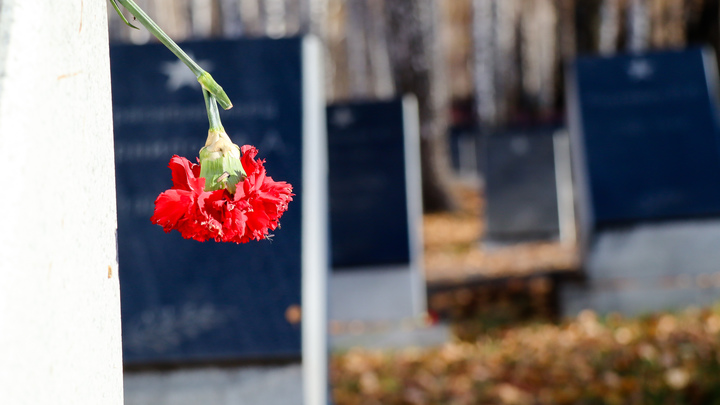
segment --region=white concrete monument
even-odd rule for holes
[[[106,1],[72,0],[0,0],[0,149],[2,170],[0,209],[4,214],[0,226],[0,399],[3,404],[62,405],[91,404],[118,405],[123,403],[119,289],[116,250],[116,208]]]

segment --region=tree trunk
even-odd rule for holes
[[[448,155],[446,134],[447,122],[446,106],[447,102],[446,89],[442,89],[442,62],[436,41],[438,37],[435,33],[437,22],[435,0],[388,0],[385,4],[388,32],[388,44],[395,84],[398,94],[412,93],[417,97],[420,119],[423,201],[425,212],[431,212],[449,210],[454,210],[457,205],[449,188],[452,181]]]

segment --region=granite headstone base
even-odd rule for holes
[[[619,312],[630,316],[654,311],[677,309],[691,305],[706,305],[720,299],[720,219],[643,224],[623,228],[605,230],[597,233],[590,247],[585,264],[585,279],[580,282],[565,282],[560,288],[561,313],[565,316],[573,316],[584,309],[593,309],[600,313]]]
[[[301,364],[291,364],[282,367],[270,366],[187,369],[171,371],[158,371],[124,372],[124,387],[125,405],[193,405],[202,404],[225,405],[247,404],[268,405],[298,405],[303,403]]]
[[[407,264],[400,266],[379,266],[334,272],[329,279],[329,319],[333,321],[349,322],[354,321],[398,321],[414,316],[419,316],[425,311],[424,296],[417,285],[424,281],[417,275],[418,269],[409,269]]]

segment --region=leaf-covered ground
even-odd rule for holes
[[[423,219],[424,259],[425,275],[429,285],[463,284],[467,282],[487,279],[523,276],[552,272],[572,272],[578,268],[578,259],[575,246],[571,244],[562,244],[556,241],[541,241],[502,246],[488,246],[483,243],[484,221],[484,202],[482,193],[469,187],[458,186],[454,189],[462,208],[456,212],[426,214]]]
[[[337,405],[490,404],[720,404],[720,308],[688,309],[679,313],[661,313],[634,318],[612,315],[602,318],[588,310],[573,319],[557,323],[552,293],[557,275],[575,272],[577,259],[574,249],[551,241],[491,248],[483,245],[482,196],[474,190],[459,188],[458,193],[464,208],[459,212],[424,215],[425,268],[429,289],[429,308],[450,323],[455,340],[440,347],[383,351],[356,349],[333,355],[331,365],[332,393]]]
[[[331,367],[333,397],[338,405],[373,404],[697,404],[720,404],[720,308],[687,309],[681,313],[665,313],[628,319],[615,315],[600,319],[591,311],[584,311],[575,319],[559,324],[544,322],[489,331],[470,341],[457,341],[433,348],[411,348],[395,351],[375,351],[356,349],[333,356]]]

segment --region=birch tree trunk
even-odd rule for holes
[[[376,98],[382,99],[392,97],[395,93],[395,89],[393,81],[391,64],[388,45],[387,27],[383,12],[385,0],[367,0],[367,15],[369,18],[367,29],[367,38],[369,57],[369,66],[372,76],[372,92]]]
[[[650,20],[647,0],[629,0],[627,21],[628,27],[627,49],[632,52],[640,52],[645,50],[649,47],[650,31]]]
[[[366,0],[346,0],[346,38],[348,62],[348,71],[350,98],[366,98],[370,95],[369,74],[367,62],[368,52],[368,48],[366,38],[367,16],[366,18],[367,11]]]
[[[531,108],[535,109],[543,116],[550,112],[554,105],[555,87],[556,49],[556,42],[555,37],[557,20],[556,9],[550,0],[524,0],[522,10],[522,60],[523,76],[522,80],[524,92],[531,103]]]
[[[494,126],[498,124],[499,120],[498,107],[496,101],[496,77],[495,38],[495,31],[494,26],[496,25],[495,12],[496,2],[492,0],[474,0],[473,8],[474,65],[475,93],[477,108],[477,113],[482,126]]]
[[[620,29],[619,0],[604,0],[600,8],[599,39],[599,45],[598,43],[599,52],[606,55],[615,53],[617,50],[617,46]]]

